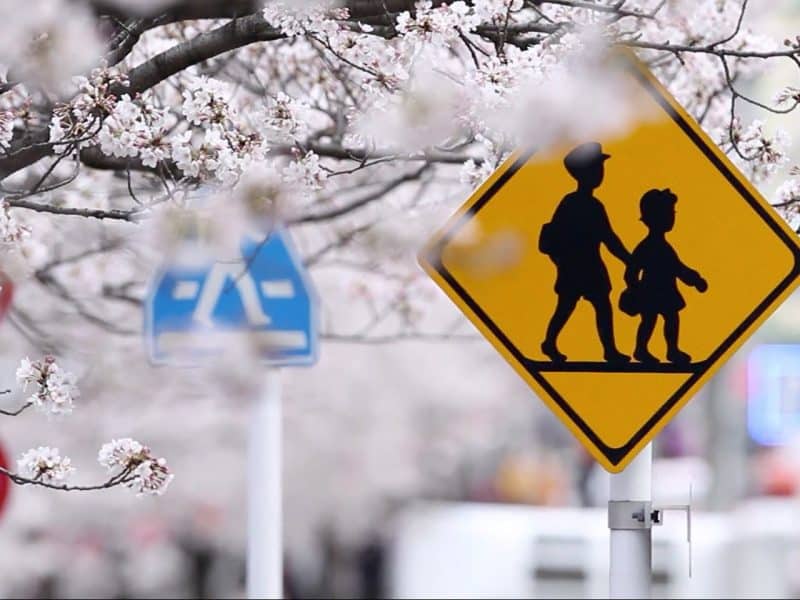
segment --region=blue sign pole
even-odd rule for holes
[[[248,455],[248,490],[247,575],[247,596],[251,599],[278,599],[283,598],[282,493],[282,414],[280,368],[269,368],[266,374],[264,388],[254,409],[251,422]]]
[[[280,366],[312,365],[317,360],[317,301],[307,274],[285,230],[277,229],[262,241],[248,238],[241,243],[241,260],[200,265],[167,265],[156,277],[145,306],[145,338],[151,360],[156,364],[194,365],[219,358],[231,341],[254,342],[262,362],[267,368],[263,389],[252,416],[248,460],[248,529],[247,592],[249,598],[282,598],[283,586],[282,531],[282,440]]]

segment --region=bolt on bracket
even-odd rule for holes
[[[608,528],[614,530],[635,530],[650,529],[654,523],[659,524],[658,520],[654,518],[654,512],[652,508],[652,503],[648,501],[609,501],[608,506]]]
[[[686,516],[686,530],[689,553],[689,577],[692,577],[692,550],[691,539],[692,521],[691,517],[692,491],[690,486],[689,497],[689,503],[685,505],[669,505],[654,507],[650,501],[608,501],[608,528],[612,530],[642,530],[651,529],[655,525],[662,525],[665,511],[673,511],[684,512]]]

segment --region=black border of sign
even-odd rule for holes
[[[642,72],[634,65],[629,65],[629,69],[656,101],[758,214],[787,246],[793,254],[795,260],[793,268],[779,284],[722,343],[703,363],[703,368],[692,374],[662,406],[632,437],[624,446],[612,447],[605,444],[571,407],[568,403],[540,373],[528,366],[530,359],[525,356],[481,308],[443,265],[439,259],[443,249],[461,227],[475,215],[533,155],[533,150],[525,152],[493,184],[431,248],[425,257],[427,261],[451,287],[463,301],[530,375],[535,379],[572,421],[613,465],[619,464],[644,436],[648,434],[671,408],[686,394],[693,384],[712,368],[719,359],[795,280],[800,274],[800,249],[773,217],[709,147],[700,136]]]

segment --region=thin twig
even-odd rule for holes
[[[28,478],[12,472],[6,468],[0,467],[0,474],[7,476],[12,482],[18,485],[32,485],[60,491],[94,491],[112,488],[116,486],[123,485],[136,481],[139,477],[138,475],[132,475],[132,471],[128,469],[112,477],[104,483],[91,485],[79,485],[53,484],[37,479]]]

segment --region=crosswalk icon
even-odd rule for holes
[[[317,356],[316,298],[305,270],[284,230],[278,229],[264,240],[245,238],[241,245],[241,259],[200,265],[169,265],[156,276],[145,306],[145,332],[148,349],[152,362],[160,364],[192,364],[211,359],[240,339],[246,338],[255,344],[263,362],[275,366],[313,364]]]

